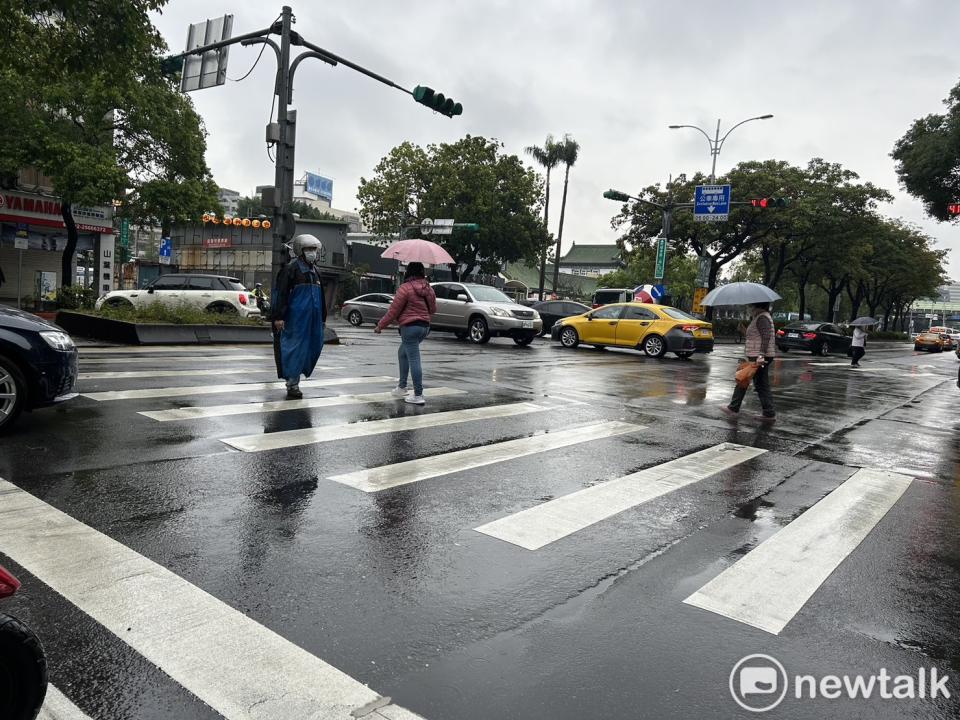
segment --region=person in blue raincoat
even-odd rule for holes
[[[294,257],[279,273],[275,285],[272,314],[275,358],[278,376],[286,381],[288,399],[300,399],[302,395],[299,385],[301,375],[309,377],[317,363],[324,344],[324,325],[327,313],[322,285],[315,263],[318,259],[321,243],[314,235],[303,234],[294,238],[292,245]]]

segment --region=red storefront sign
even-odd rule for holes
[[[0,220],[46,227],[65,228],[62,213],[61,202],[55,198],[23,194],[8,191],[0,194]],[[79,231],[109,234],[114,232],[111,221],[107,220],[105,212],[94,209],[74,206],[73,211],[76,226]],[[103,224],[92,224],[81,222],[88,218],[95,221],[102,220]]]
[[[211,238],[203,238],[203,247],[209,249],[224,248],[228,248],[232,246],[231,237],[213,237]]]

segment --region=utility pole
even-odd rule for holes
[[[273,199],[273,240],[271,270],[271,279],[275,279],[289,260],[289,254],[284,246],[291,241],[297,225],[290,214],[290,205],[293,195],[296,125],[296,111],[289,111],[288,106],[291,92],[290,61],[290,51],[293,16],[291,7],[283,6],[280,23],[280,47],[276,85],[277,121],[277,135],[275,167],[275,195]],[[268,137],[272,136],[268,128]]]

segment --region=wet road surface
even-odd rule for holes
[[[857,371],[843,357],[782,356],[770,373],[779,416],[775,425],[762,423],[753,392],[734,422],[722,414],[741,347],[728,345],[689,361],[582,347],[570,352],[544,339],[525,349],[500,339],[480,348],[437,334],[423,344],[428,405],[416,408],[385,396],[395,382],[395,335],[344,329],[344,345],[327,348],[302,402],[285,402],[266,347],[83,348],[81,398],[55,409],[32,413],[0,443],[0,560],[23,580],[23,590],[3,607],[36,627],[48,651],[54,693],[47,718],[426,718],[430,719],[755,717],[731,698],[731,672],[740,658],[762,652],[784,665],[788,682],[761,674],[743,700],[754,708],[786,695],[768,717],[960,717],[960,503],[956,360],[952,354],[916,356],[908,347],[871,350]],[[794,675],[904,675],[935,667],[950,678],[951,698],[794,698]]]

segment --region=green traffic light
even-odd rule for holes
[[[630,196],[625,193],[611,189],[604,192],[603,195],[604,198],[620,202],[627,202],[630,200]]]

